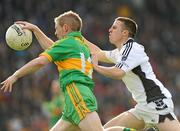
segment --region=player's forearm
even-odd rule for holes
[[[92,43],[88,43],[89,49],[90,47],[91,54],[95,54],[101,52],[102,51],[99,47]]]
[[[33,60],[28,63],[15,72],[13,75],[18,79],[26,75],[34,72],[40,69],[40,68],[44,66],[45,65],[41,63],[37,60],[39,59],[37,58]]]
[[[100,48],[91,42],[84,38],[85,43],[87,44],[90,49],[91,54],[96,54],[102,51]]]
[[[113,63],[107,59],[105,55],[105,51],[102,50],[97,46],[91,42],[84,38],[83,38],[85,42],[86,44],[87,42],[87,44],[90,49],[91,54],[96,54],[98,58],[99,61],[102,62],[109,63]]]
[[[33,29],[33,32],[41,46],[44,50],[45,50],[51,46],[54,42],[53,40],[52,40],[48,37],[37,27],[34,31]]]
[[[115,67],[107,67],[96,65],[98,66],[94,66],[94,69],[99,73],[105,76],[115,79],[122,79],[122,77],[123,77],[125,73],[119,69]]]

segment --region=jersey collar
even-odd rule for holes
[[[125,45],[130,42],[133,42],[134,40],[134,39],[130,37],[131,38],[127,38],[129,39],[122,45]]]
[[[69,36],[73,37],[77,37],[82,38],[81,32],[79,31],[73,31],[75,32],[71,32],[66,35],[68,37]]]

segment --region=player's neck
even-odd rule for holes
[[[118,47],[119,51],[128,40],[130,38],[124,38],[120,41],[119,42],[117,45],[117,49]]]

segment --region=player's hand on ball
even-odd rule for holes
[[[32,31],[36,30],[38,27],[35,25],[25,21],[17,21],[14,23],[18,24],[23,25],[22,28],[23,29],[28,29]]]
[[[17,81],[17,77],[13,75],[9,77],[5,80],[6,81],[1,82],[2,88],[1,86],[1,90],[3,90],[5,92],[11,92],[12,90],[13,84]]]
[[[25,50],[26,49],[31,45],[32,41],[32,31],[31,31],[28,29],[22,29],[23,25],[19,24],[14,24],[12,25],[7,29],[5,37],[6,42],[9,47],[17,51]]]

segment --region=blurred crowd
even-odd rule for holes
[[[27,62],[36,57],[43,51],[34,37],[33,42],[30,48],[24,51],[14,51],[7,46],[5,42],[5,33],[8,27],[14,22],[18,20],[25,20],[33,23],[39,26],[48,36],[54,40],[56,40],[54,33],[54,18],[65,11],[72,10],[80,14],[83,20],[83,35],[89,40],[96,44],[103,49],[110,50],[114,48],[108,41],[108,30],[114,20],[117,16],[126,16],[134,19],[137,23],[139,27],[138,33],[136,37],[136,41],[144,45],[147,52],[150,58],[150,61],[157,76],[165,85],[172,94],[175,105],[175,112],[179,119],[180,119],[180,54],[180,0],[1,0],[0,3],[0,81],[2,81]],[[20,79],[14,86],[12,93],[4,93],[0,90],[0,131],[44,131],[48,130],[48,119],[42,110],[42,106],[43,102],[51,100],[52,95],[50,90],[52,81],[58,78],[57,70],[54,64],[50,64],[39,71],[33,74]],[[103,124],[119,113],[129,109],[134,106],[135,103],[132,99],[130,94],[121,81],[109,79],[94,72],[93,77],[95,84],[95,92],[98,101],[99,107],[98,111]]]

